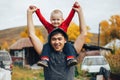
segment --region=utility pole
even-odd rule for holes
[[[98,34],[98,46],[100,46],[100,25],[99,23]]]

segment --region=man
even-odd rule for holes
[[[50,60],[48,64],[48,65],[49,66],[44,68],[44,72],[45,80],[74,80],[74,72],[75,66],[69,67],[66,65],[66,60],[65,53],[63,51],[64,46],[68,39],[68,37],[66,33],[62,30],[58,28],[54,30],[49,34],[48,39],[48,43],[50,44],[51,48],[51,52],[49,52]],[[78,9],[79,8],[74,8],[78,13],[79,20],[80,32],[81,33],[77,38],[73,45],[74,50],[78,53],[80,53],[82,47],[85,42],[85,38],[87,33],[86,29],[86,25],[84,21],[83,13],[82,12],[82,8]],[[27,21],[29,36],[30,37],[35,49],[38,53],[39,54],[41,54],[43,47],[43,43],[41,42],[40,41],[35,34],[34,25],[33,26],[32,15],[34,11],[35,13],[35,9],[32,9],[31,11],[30,7],[27,11]]]
[[[45,67],[44,70],[45,80],[74,80],[74,72],[75,66],[69,67],[66,65],[66,56],[64,52],[63,51],[64,46],[66,43],[68,39],[68,37],[66,33],[62,30],[59,28],[54,29],[49,35],[48,38],[48,42],[50,45],[52,49],[49,55],[50,57],[50,61],[48,63],[48,67]],[[74,47],[73,48],[74,50]]]

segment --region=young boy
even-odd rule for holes
[[[51,23],[50,23],[47,21],[45,19],[42,15],[39,9],[38,10],[37,8],[36,13],[39,19],[45,27],[47,30],[49,34],[54,28],[60,28],[64,30],[66,33],[67,31],[67,29],[74,15],[75,11],[76,10],[72,9],[69,15],[66,19],[65,21],[63,18],[63,14],[60,10],[56,9],[57,10],[52,11],[50,18]],[[65,53],[67,57],[66,56],[67,60],[67,64],[68,66],[72,66],[77,64],[77,61],[74,56],[75,56],[76,52],[73,48],[73,44],[72,46],[68,41],[65,45],[64,49],[63,50]],[[48,67],[49,58],[50,46],[48,43],[46,43],[43,48],[42,52],[41,59],[38,63],[38,65],[45,67]],[[79,6],[77,2],[75,2],[73,7],[75,8],[79,8]],[[36,6],[31,6],[30,5],[31,9],[35,7]]]

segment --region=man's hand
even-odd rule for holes
[[[33,13],[38,9],[36,6],[32,5],[30,5],[27,11],[30,13],[30,12]]]
[[[79,3],[77,2],[75,2],[73,8],[76,12],[81,12],[81,8]]]

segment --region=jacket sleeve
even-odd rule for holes
[[[68,16],[65,20],[60,27],[61,28],[66,32],[67,32],[67,30],[71,21],[74,16],[75,12],[76,11],[72,9],[69,14]]]
[[[49,33],[49,29],[50,30],[53,28],[51,24],[43,17],[40,11],[40,9],[37,9],[36,12],[36,14],[41,22],[45,27]]]

